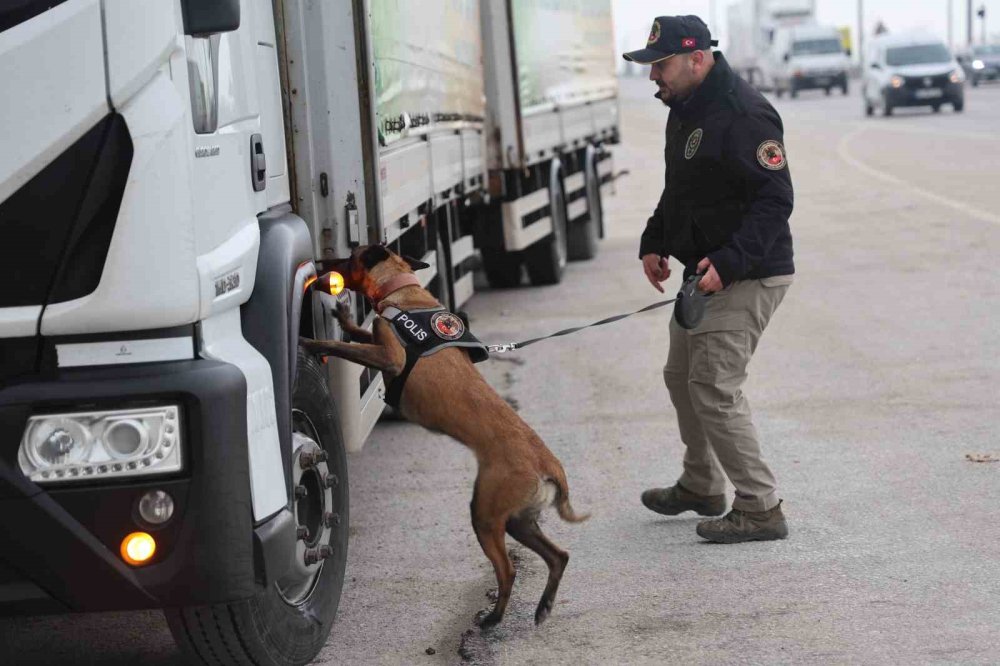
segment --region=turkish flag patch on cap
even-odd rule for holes
[[[682,48],[694,48],[696,45],[696,40],[693,38],[683,38],[681,42]]]

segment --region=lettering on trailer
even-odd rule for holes
[[[417,342],[423,342],[427,340],[428,336],[428,332],[424,329],[415,321],[409,317],[406,313],[401,313],[397,320]]]

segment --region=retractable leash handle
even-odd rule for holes
[[[696,328],[701,322],[704,315],[706,303],[711,293],[702,292],[697,288],[700,280],[704,275],[704,271],[692,275],[685,280],[678,293],[674,306],[674,318],[678,325],[685,329],[690,330]]]

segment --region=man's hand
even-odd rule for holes
[[[713,293],[722,289],[723,285],[720,277],[709,259],[705,257],[697,264],[697,270],[700,274],[704,270],[705,274],[698,283],[699,290],[706,293]]]
[[[653,253],[642,256],[642,262],[644,271],[647,278],[654,288],[663,293],[664,289],[659,283],[666,280],[670,277],[671,272],[668,265],[668,258]]]

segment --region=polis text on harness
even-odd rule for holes
[[[420,359],[450,347],[458,347],[466,349],[472,361],[476,363],[486,360],[489,356],[488,348],[471,334],[464,320],[457,315],[442,308],[417,309],[405,311],[393,306],[386,305],[381,310],[380,315],[391,323],[393,332],[404,347],[406,354],[406,361],[403,371],[387,384],[385,402],[398,409],[403,389],[410,373]]]

